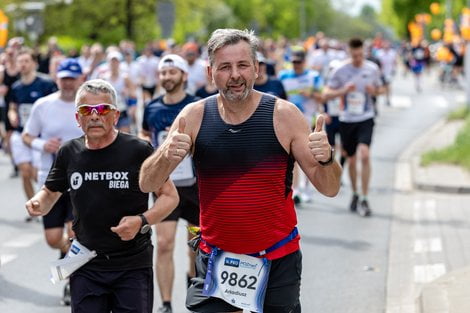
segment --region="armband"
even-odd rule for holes
[[[33,149],[37,151],[41,151],[40,152],[44,151],[44,147],[46,143],[46,141],[42,139],[38,138],[36,138],[32,140],[31,145],[32,149]]]

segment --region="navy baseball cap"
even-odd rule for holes
[[[82,75],[82,71],[81,67],[76,59],[72,58],[67,58],[60,63],[57,70],[57,77],[60,78],[77,78],[81,76]]]

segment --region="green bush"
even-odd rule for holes
[[[458,134],[455,141],[452,145],[445,148],[436,150],[432,150],[422,155],[421,161],[422,165],[426,166],[432,163],[448,163],[458,165],[470,170],[470,117],[467,112],[467,117],[465,121],[465,124]]]

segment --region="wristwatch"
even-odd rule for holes
[[[324,161],[318,161],[319,164],[323,166],[327,166],[332,164],[334,162],[335,158],[335,151],[334,147],[330,146],[330,157],[327,161],[323,162]]]
[[[144,214],[141,214],[137,215],[141,218],[142,224],[140,230],[141,235],[142,234],[146,234],[147,233],[151,230],[151,226],[148,222]]]

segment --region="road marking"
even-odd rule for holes
[[[446,268],[444,264],[442,263],[438,263],[436,264],[422,265],[418,265],[414,266],[414,279],[415,283],[419,283],[422,284],[430,282],[440,277],[446,273]]]
[[[449,106],[448,102],[445,97],[441,96],[433,95],[435,96],[432,96],[431,100],[434,105],[441,108],[447,108]]]
[[[414,248],[414,252],[416,253],[437,252],[441,252],[442,250],[442,242],[440,238],[431,238],[429,239],[419,239],[415,240]]]
[[[44,236],[41,234],[34,234],[28,233],[30,234],[23,234],[15,238],[4,243],[3,244],[4,247],[15,248],[23,248],[31,246],[36,242],[40,240]]]
[[[0,265],[2,266],[12,261],[17,258],[18,255],[14,254],[3,254],[5,255],[0,255]]]
[[[400,108],[404,109],[408,108],[412,106],[412,101],[410,97],[408,96],[397,95],[393,95],[391,98],[390,103],[391,101],[391,106],[395,108]]]

